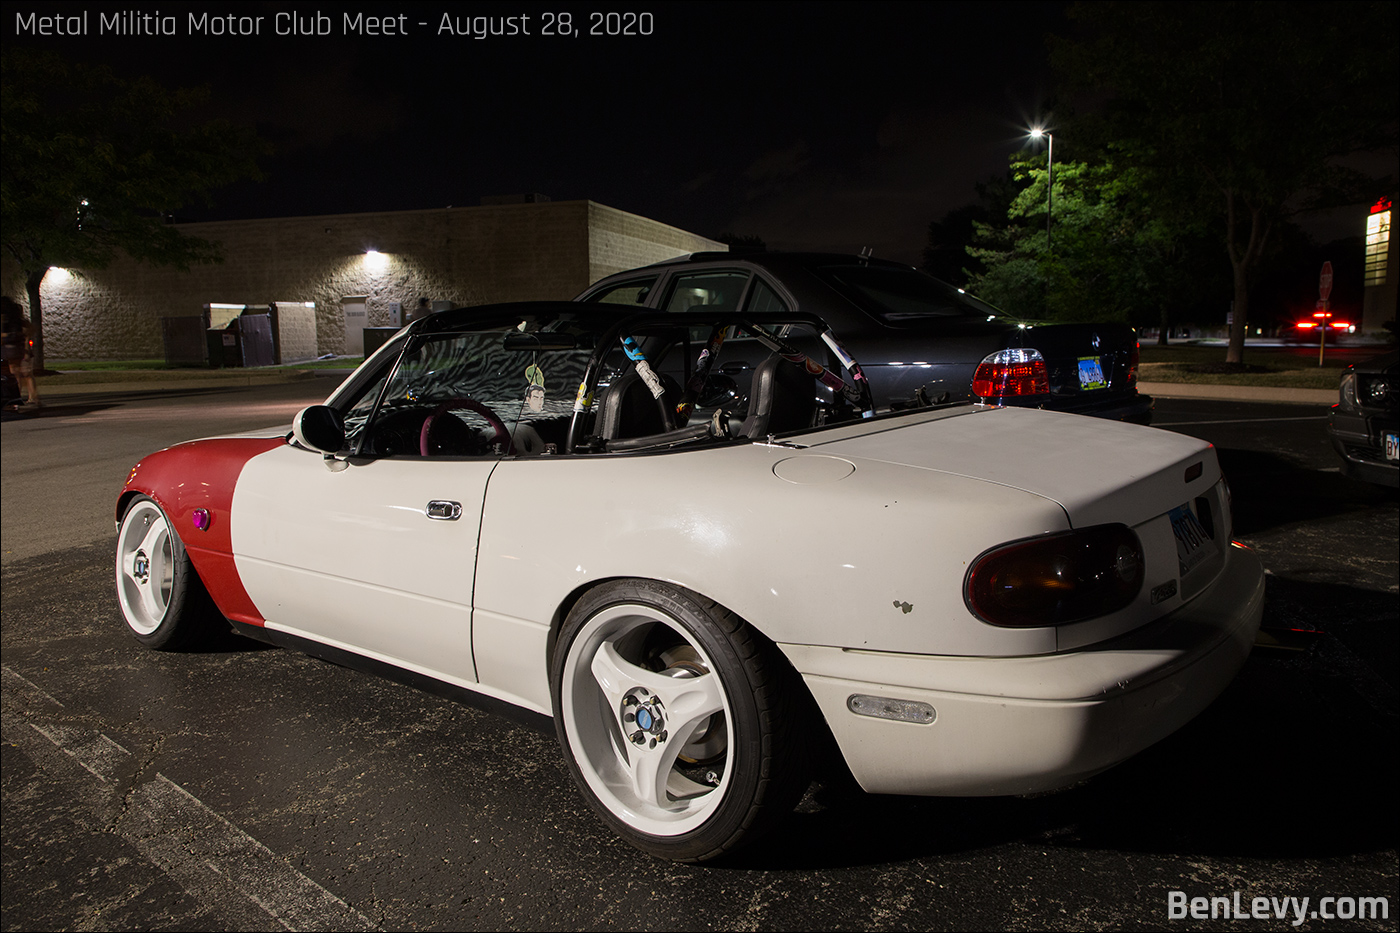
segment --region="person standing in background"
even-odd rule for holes
[[[31,328],[18,302],[9,296],[2,296],[0,300],[0,346],[3,350],[3,363],[8,372],[24,390],[27,398],[26,406],[36,410],[42,408],[33,372],[33,361]],[[6,404],[18,403],[17,395],[13,400],[7,399]]]

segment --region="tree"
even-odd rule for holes
[[[975,184],[978,201],[949,211],[941,220],[930,223],[923,255],[923,268],[933,276],[960,288],[987,271],[979,259],[969,252],[969,247],[978,244],[979,225],[996,225],[1004,222],[1010,205],[1026,184],[1025,179],[1018,179],[1009,171]]]
[[[1227,362],[1242,363],[1251,282],[1282,219],[1300,209],[1364,201],[1377,189],[1393,188],[1395,181],[1369,178],[1342,161],[1355,153],[1394,149],[1400,98],[1396,48],[1398,6],[1390,2],[1356,4],[1231,2],[1207,3],[1077,3],[1069,13],[1082,32],[1077,38],[1052,43],[1052,63],[1071,86],[1103,102],[1082,129],[1095,125],[1100,140],[1116,142],[1120,157],[1151,173],[1162,195],[1209,205],[1223,220],[1223,246],[1232,268],[1234,307]]]
[[[69,64],[55,54],[8,48],[4,53],[0,89],[0,202],[0,243],[23,271],[34,333],[35,368],[43,368],[41,282],[50,267],[104,268],[120,251],[140,261],[188,269],[191,264],[221,261],[217,244],[182,233],[166,221],[171,212],[197,199],[208,202],[210,192],[240,179],[259,176],[255,160],[266,148],[254,134],[219,120],[191,125],[186,114],[207,98],[205,89],[168,91],[147,77],[125,82],[103,67]]]
[[[977,223],[987,224],[992,218],[984,204],[974,203],[950,210],[942,219],[929,224],[922,266],[925,271],[939,279],[959,287],[966,285],[969,277],[985,271],[967,252],[967,247],[975,241]]]
[[[1046,228],[1048,171],[1044,157],[1013,156],[1011,173],[1020,190],[1005,210],[1005,223],[980,223],[978,241],[967,250],[986,270],[973,278],[970,287],[985,299],[1019,317],[1069,321],[1122,321],[1141,326],[1160,321],[1165,330],[1170,309],[1188,300],[1189,280],[1182,272],[1187,257],[1199,246],[1201,229],[1194,219],[1162,209],[1154,195],[1157,186],[1142,170],[1106,160],[1097,162],[1059,161],[1054,170],[1053,250]]]

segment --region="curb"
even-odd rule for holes
[[[1139,382],[1139,392],[1162,398],[1183,398],[1299,404],[1315,404],[1332,405],[1337,403],[1339,397],[1337,389],[1315,389],[1288,387],[1223,385],[1207,384]]]
[[[124,381],[59,384],[51,381],[54,377],[44,377],[39,380],[40,398],[95,394],[129,394],[211,388],[242,388],[256,386],[292,383],[317,378],[316,371],[299,370],[285,373],[226,376],[198,376],[168,379],[140,379]]]

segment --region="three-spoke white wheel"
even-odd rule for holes
[[[205,631],[214,611],[201,582],[191,565],[183,544],[161,507],[149,497],[141,496],[132,501],[121,521],[116,552],[116,583],[118,599],[126,624],[136,639],[149,647],[160,649],[188,647]]]
[[[651,580],[610,582],[587,593],[571,611],[559,635],[552,662],[556,727],[575,779],[598,813],[630,843],[655,855],[690,861],[704,860],[730,851],[791,807],[807,782],[805,743],[799,739],[792,671],[783,658],[734,614],[687,591]]]

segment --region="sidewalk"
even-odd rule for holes
[[[1339,397],[1337,389],[1313,389],[1289,387],[1244,386],[1185,383],[1139,382],[1139,391],[1155,398],[1187,398],[1280,403],[1289,404],[1313,404],[1332,405],[1337,403]]]
[[[64,372],[56,376],[45,376],[38,379],[40,397],[44,399],[67,396],[97,394],[141,394],[153,392],[214,388],[237,388],[289,383],[325,376],[343,377],[345,373],[335,370],[280,369],[270,370],[223,369],[219,370],[80,371]]]

